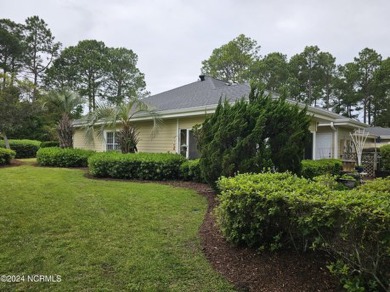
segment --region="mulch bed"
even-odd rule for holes
[[[219,272],[235,286],[238,291],[300,291],[344,291],[340,287],[336,278],[331,275],[326,267],[326,261],[328,260],[325,255],[321,256],[312,253],[300,254],[292,251],[272,253],[268,252],[257,253],[255,249],[234,246],[225,241],[215,221],[214,216],[212,212],[217,203],[215,194],[207,185],[189,182],[164,182],[174,186],[190,188],[195,190],[200,194],[206,197],[208,201],[208,209],[203,223],[199,232],[203,251],[215,270]]]

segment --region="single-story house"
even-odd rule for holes
[[[247,99],[251,89],[248,84],[232,84],[206,76],[202,75],[197,81],[180,87],[145,98],[144,102],[157,110],[163,122],[156,135],[152,136],[151,131],[153,124],[151,117],[144,115],[135,116],[133,121],[139,132],[140,141],[137,147],[139,152],[164,152],[179,153],[190,159],[198,157],[197,142],[193,134],[193,126],[202,123],[208,115],[214,113],[221,97],[233,102],[243,97]],[[312,135],[311,143],[307,147],[305,156],[310,159],[331,158],[340,158],[343,153],[352,151],[350,133],[359,128],[366,128],[365,124],[317,107],[308,107],[308,113],[311,117],[310,131]],[[92,149],[99,151],[105,151],[117,148],[115,137],[115,129],[107,129],[102,137],[94,136],[92,143],[86,139],[84,130],[81,123],[75,123],[74,148]]]
[[[390,144],[390,128],[376,127],[370,127],[366,128],[366,130],[369,134],[365,145],[364,148],[368,149],[372,149],[379,148],[384,145],[389,144]]]

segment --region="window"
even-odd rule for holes
[[[119,150],[120,148],[118,143],[116,139],[116,132],[106,132],[106,151],[108,151]]]
[[[197,140],[195,136],[194,135],[193,130],[187,129],[180,129],[179,142],[179,148],[180,154],[189,159],[194,159],[199,158],[199,153],[197,147]]]

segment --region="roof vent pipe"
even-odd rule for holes
[[[205,75],[201,74],[203,75],[199,75],[200,81],[205,81]]]

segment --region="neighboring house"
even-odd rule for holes
[[[248,84],[231,84],[206,76],[201,75],[198,81],[143,99],[145,102],[158,111],[163,122],[155,136],[150,135],[153,124],[151,117],[139,115],[132,120],[139,131],[140,142],[137,146],[139,152],[168,152],[179,153],[190,159],[198,157],[197,143],[192,130],[194,125],[202,123],[208,115],[214,113],[220,98],[226,99],[233,102],[243,97],[247,99],[251,89]],[[339,158],[343,153],[351,151],[351,139],[349,133],[359,128],[366,128],[365,124],[316,107],[308,107],[308,113],[311,117],[311,124],[309,129],[312,134],[312,139],[305,152],[306,158],[314,159],[327,158]],[[74,136],[74,147],[102,151],[117,149],[118,146],[115,139],[115,129],[107,129],[102,137],[95,136],[93,141],[88,143],[81,124],[75,123],[76,130]]]
[[[365,129],[367,130],[365,131],[370,132],[365,145],[364,148],[368,149],[379,148],[384,145],[389,144],[390,144],[390,128],[376,127],[369,127]]]

